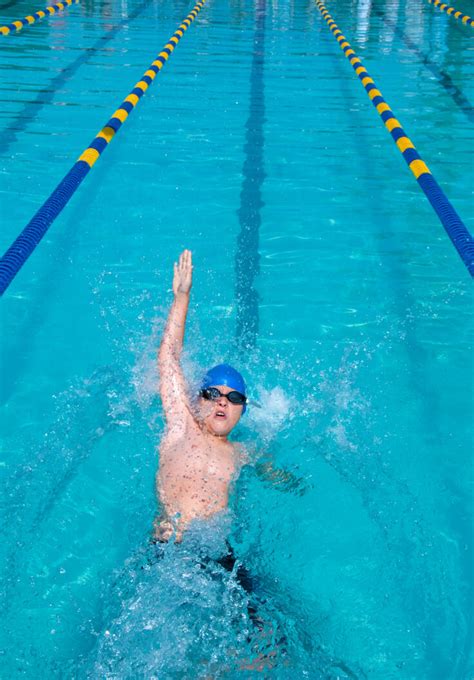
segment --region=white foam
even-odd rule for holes
[[[291,419],[290,404],[290,400],[281,387],[278,386],[269,390],[262,387],[257,390],[257,402],[261,407],[249,405],[248,416],[248,425],[254,430],[258,430],[259,434],[266,440],[270,440],[274,439],[283,426]]]

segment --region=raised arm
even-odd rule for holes
[[[158,364],[160,380],[160,393],[166,420],[169,431],[184,431],[187,419],[192,416],[185,382],[180,363],[180,359],[184,337],[186,320],[192,281],[192,256],[190,250],[184,250],[180,255],[178,263],[174,263],[173,289],[174,299],[170,309],[164,333],[158,354]]]

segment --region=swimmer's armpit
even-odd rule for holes
[[[282,491],[294,493],[298,495],[303,495],[308,489],[305,478],[298,477],[291,472],[282,468],[276,468],[271,460],[267,460],[256,464],[255,468],[258,475],[262,480],[271,483],[272,486]]]

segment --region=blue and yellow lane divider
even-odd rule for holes
[[[431,172],[418,153],[413,143],[407,135],[384,98],[348,41],[341,31],[321,0],[315,0],[317,7],[360,80],[373,104],[421,188],[425,194],[471,275],[474,276],[474,239],[437,182]]]
[[[428,0],[429,4],[431,4],[438,8],[440,11],[445,12],[449,15],[459,20],[464,24],[474,27],[474,19],[467,15],[463,15],[462,12],[458,11],[453,7],[445,3],[441,2],[441,0]]]
[[[106,124],[99,132],[55,189],[0,260],[0,294],[1,296],[43,237],[53,222],[61,212],[107,146],[114,137],[162,68],[187,30],[195,19],[207,0],[200,0],[182,22],[150,66]]]
[[[9,35],[13,33],[21,31],[24,27],[32,24],[39,20],[56,13],[62,11],[72,4],[79,4],[80,0],[64,0],[53,5],[45,7],[45,8],[25,17],[25,18],[14,21],[8,25],[0,26],[0,35]]]

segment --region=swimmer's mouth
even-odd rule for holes
[[[224,411],[218,410],[220,411],[216,411],[215,416],[216,417],[222,418],[226,418],[226,413]]]

